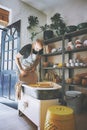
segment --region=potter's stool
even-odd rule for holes
[[[74,113],[72,108],[71,110],[71,108],[60,105],[57,105],[49,107],[47,111],[45,123],[45,127],[44,130],[75,130],[75,126]]]

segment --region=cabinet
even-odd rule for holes
[[[48,73],[48,71],[54,71],[58,73],[59,73],[61,80],[60,82],[57,82],[62,85],[62,93],[63,97],[65,95],[65,91],[68,89],[69,90],[75,89],[75,87],[79,87],[85,89],[86,92],[87,87],[87,83],[86,85],[82,85],[81,81],[79,84],[71,82],[72,83],[66,83],[68,77],[70,79],[75,79],[73,78],[76,74],[76,76],[81,73],[86,73],[86,78],[87,76],[87,61],[86,62],[84,65],[79,62],[80,63],[79,65],[75,65],[75,61],[74,60],[74,65],[72,66],[66,66],[66,64],[68,61],[69,60],[73,59],[73,60],[77,59],[76,55],[79,54],[79,56],[84,57],[85,57],[86,61],[87,59],[87,45],[85,46],[83,46],[84,39],[85,40],[87,40],[87,28],[85,29],[80,30],[70,33],[68,33],[64,35],[54,38],[44,41],[44,45],[45,49],[48,49],[48,45],[51,49],[51,51],[47,52],[47,53],[45,52],[42,56],[40,67],[40,77],[41,77],[40,79],[41,81],[46,80],[45,77],[46,73]],[[63,64],[61,65],[60,63],[60,65],[55,67],[55,66],[53,65],[57,63],[54,63],[47,65],[49,66],[43,67],[43,62],[47,62],[52,61],[52,59],[54,59],[56,59],[53,61],[57,61],[59,65],[59,62]],[[79,37],[82,41],[82,46],[78,48],[75,47],[75,43],[76,39],[79,39]],[[70,50],[67,49],[67,45],[69,42],[73,42],[74,48]],[[53,43],[54,45],[57,50],[58,51],[53,50],[52,52],[52,49]],[[56,46],[57,44],[58,46],[58,47]],[[58,60],[61,59],[61,61]],[[82,56],[82,53],[83,55],[83,56]],[[51,60],[51,56],[52,58]],[[87,82],[87,79],[86,80]]]

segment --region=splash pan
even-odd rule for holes
[[[54,99],[59,97],[60,95],[60,90],[62,87],[60,85],[53,82],[38,82],[35,84],[28,84],[30,85],[23,84],[22,87],[24,89],[22,89],[25,94],[28,94],[35,98],[43,100],[50,99]]]

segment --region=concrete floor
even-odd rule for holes
[[[0,103],[0,130],[2,129],[3,130],[20,130],[18,129],[25,130],[37,130],[37,127],[26,117],[23,115],[21,118],[18,114],[18,110],[12,108],[7,106]],[[75,120],[76,126],[76,130],[87,130],[87,110],[84,111],[79,114],[75,114]]]
[[[75,114],[76,127],[76,130],[87,130],[87,112],[86,111],[79,114]]]
[[[0,103],[0,130],[37,130],[37,127],[29,120],[24,116],[20,117],[18,114],[18,110],[12,108]]]

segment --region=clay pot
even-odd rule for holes
[[[82,85],[85,86],[87,85],[87,78],[83,78],[85,79],[82,79]]]
[[[80,84],[81,82],[81,78],[76,76],[74,76],[73,79],[73,83],[76,84]]]
[[[49,63],[47,62],[43,62],[43,67],[48,67]]]
[[[71,84],[72,82],[72,78],[68,78],[67,80],[66,78],[66,83]]]

